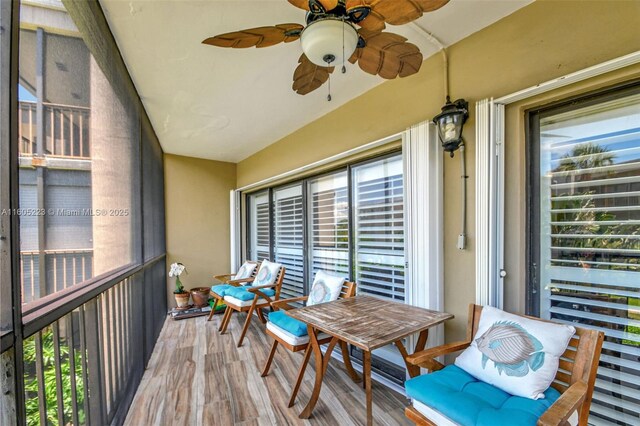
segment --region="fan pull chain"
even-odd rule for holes
[[[332,99],[331,94],[331,74],[329,74],[328,81],[328,91],[327,100],[329,103]]]
[[[345,35],[345,31],[344,27],[345,23],[344,20],[344,16],[342,19],[343,24],[342,29],[342,68],[341,70],[344,75],[346,73],[345,60],[345,43],[344,39]]]

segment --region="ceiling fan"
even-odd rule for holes
[[[386,24],[402,25],[419,18],[426,12],[437,10],[450,0],[287,0],[293,5],[306,11],[306,26],[295,23],[289,23],[249,29],[222,34],[205,39],[202,43],[215,46],[231,48],[266,47],[282,43],[288,43],[300,39],[303,51],[293,76],[293,90],[300,95],[306,95],[326,83],[337,64],[342,64],[342,73],[346,72],[345,61],[358,64],[363,71],[387,79],[409,76],[418,72],[424,58],[417,46],[408,42],[406,38],[394,33],[384,31]]]

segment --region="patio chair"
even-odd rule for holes
[[[575,332],[559,359],[559,368],[551,385],[544,393],[544,398],[534,399],[511,395],[499,388],[478,380],[455,365],[445,366],[435,358],[469,348],[477,332],[483,307],[470,304],[466,341],[447,344],[419,352],[408,357],[407,362],[428,369],[430,373],[407,381],[404,386],[413,403],[405,409],[405,415],[417,425],[464,425],[477,423],[500,425],[525,424],[536,425],[575,425],[586,426],[588,418],[604,334],[599,331],[575,327]],[[484,333],[476,342],[481,349],[501,347],[493,340],[484,346]],[[547,324],[551,322],[529,317],[518,316]],[[461,412],[466,421],[452,421],[450,416],[460,419]],[[501,374],[508,374],[503,363]],[[520,383],[524,384],[525,377],[517,377]],[[535,369],[539,363],[526,366]],[[483,356],[484,369],[487,362]]]
[[[207,322],[211,320],[216,310],[217,306],[222,304],[224,296],[232,289],[253,282],[260,266],[260,262],[252,261],[245,261],[235,274],[231,274],[215,275],[214,278],[224,284],[222,284],[211,286],[210,295],[214,300],[214,304],[208,317]],[[222,322],[218,330],[219,332],[221,330]]]
[[[250,285],[230,289],[224,297],[224,302],[227,306],[222,321],[220,329],[221,333],[225,333],[233,312],[247,312],[247,317],[240,337],[237,346],[240,347],[247,332],[254,312],[256,312],[259,319],[263,324],[267,323],[262,311],[263,308],[269,308],[271,303],[279,299],[280,292],[286,269],[280,264],[271,262],[264,260],[261,264],[258,272]]]
[[[269,316],[265,332],[274,339],[266,364],[261,375],[263,377],[268,375],[272,362],[277,350],[278,344],[293,352],[305,351],[303,361],[299,369],[297,378],[287,407],[293,406],[307,366],[312,351],[309,347],[309,338],[306,324],[286,315],[286,311],[297,308],[301,304],[308,301],[309,296],[304,296],[273,302],[271,305],[274,310]],[[345,365],[353,380],[357,382],[361,380],[355,372],[351,364],[348,347],[345,341],[339,341]],[[348,298],[354,296],[356,292],[356,284],[352,282],[343,282],[338,298]],[[331,336],[321,332],[318,337],[319,344],[328,344],[331,340]]]

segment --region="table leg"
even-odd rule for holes
[[[324,375],[329,362],[332,351],[338,341],[337,337],[333,337],[330,342],[323,357],[323,355],[318,342],[316,331],[308,324],[308,333],[310,340],[307,351],[313,350],[315,362],[315,383],[311,397],[307,405],[300,414],[299,418],[304,419],[308,419],[311,415],[319,398]]]
[[[408,373],[411,378],[416,377],[420,375],[420,367],[414,365],[407,362],[408,354],[407,350],[401,340],[394,342],[394,343],[400,352],[405,362],[406,368]],[[426,344],[428,337],[428,330],[423,330],[419,335],[414,351],[414,353],[418,352],[423,350]]]
[[[345,341],[340,341],[340,343],[344,364],[347,371],[350,376],[355,383],[360,383],[361,379],[358,374],[353,367],[350,357],[349,352],[348,345]]]
[[[427,342],[429,331],[428,329],[421,332],[420,333],[414,349],[414,353],[424,350],[425,347]]]
[[[365,388],[366,400],[366,417],[367,419],[366,424],[370,426],[373,424],[372,409],[372,394],[371,371],[371,353],[368,351],[363,351],[363,372]]]

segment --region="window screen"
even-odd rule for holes
[[[3,142],[0,146],[0,213],[6,212],[10,207],[9,203],[11,167],[9,136],[10,138],[10,112],[12,108],[9,94],[12,86],[10,73],[11,53],[11,43],[10,30],[12,22],[11,6],[9,2],[5,2],[0,5],[0,26],[6,31],[0,38],[0,138]],[[5,238],[0,239],[0,335],[7,333],[13,329],[13,295],[11,271],[10,265],[11,259],[11,239],[17,237],[10,234],[11,224],[11,215],[0,214],[0,229]]]
[[[112,59],[118,50],[99,50],[96,57],[64,8],[56,9],[56,14],[34,14],[27,4],[21,5],[19,59],[19,194],[21,233],[20,271],[24,302],[30,302],[67,288],[79,285],[94,277],[141,260],[140,201],[140,120],[137,102],[131,102],[132,96],[121,71]]]

